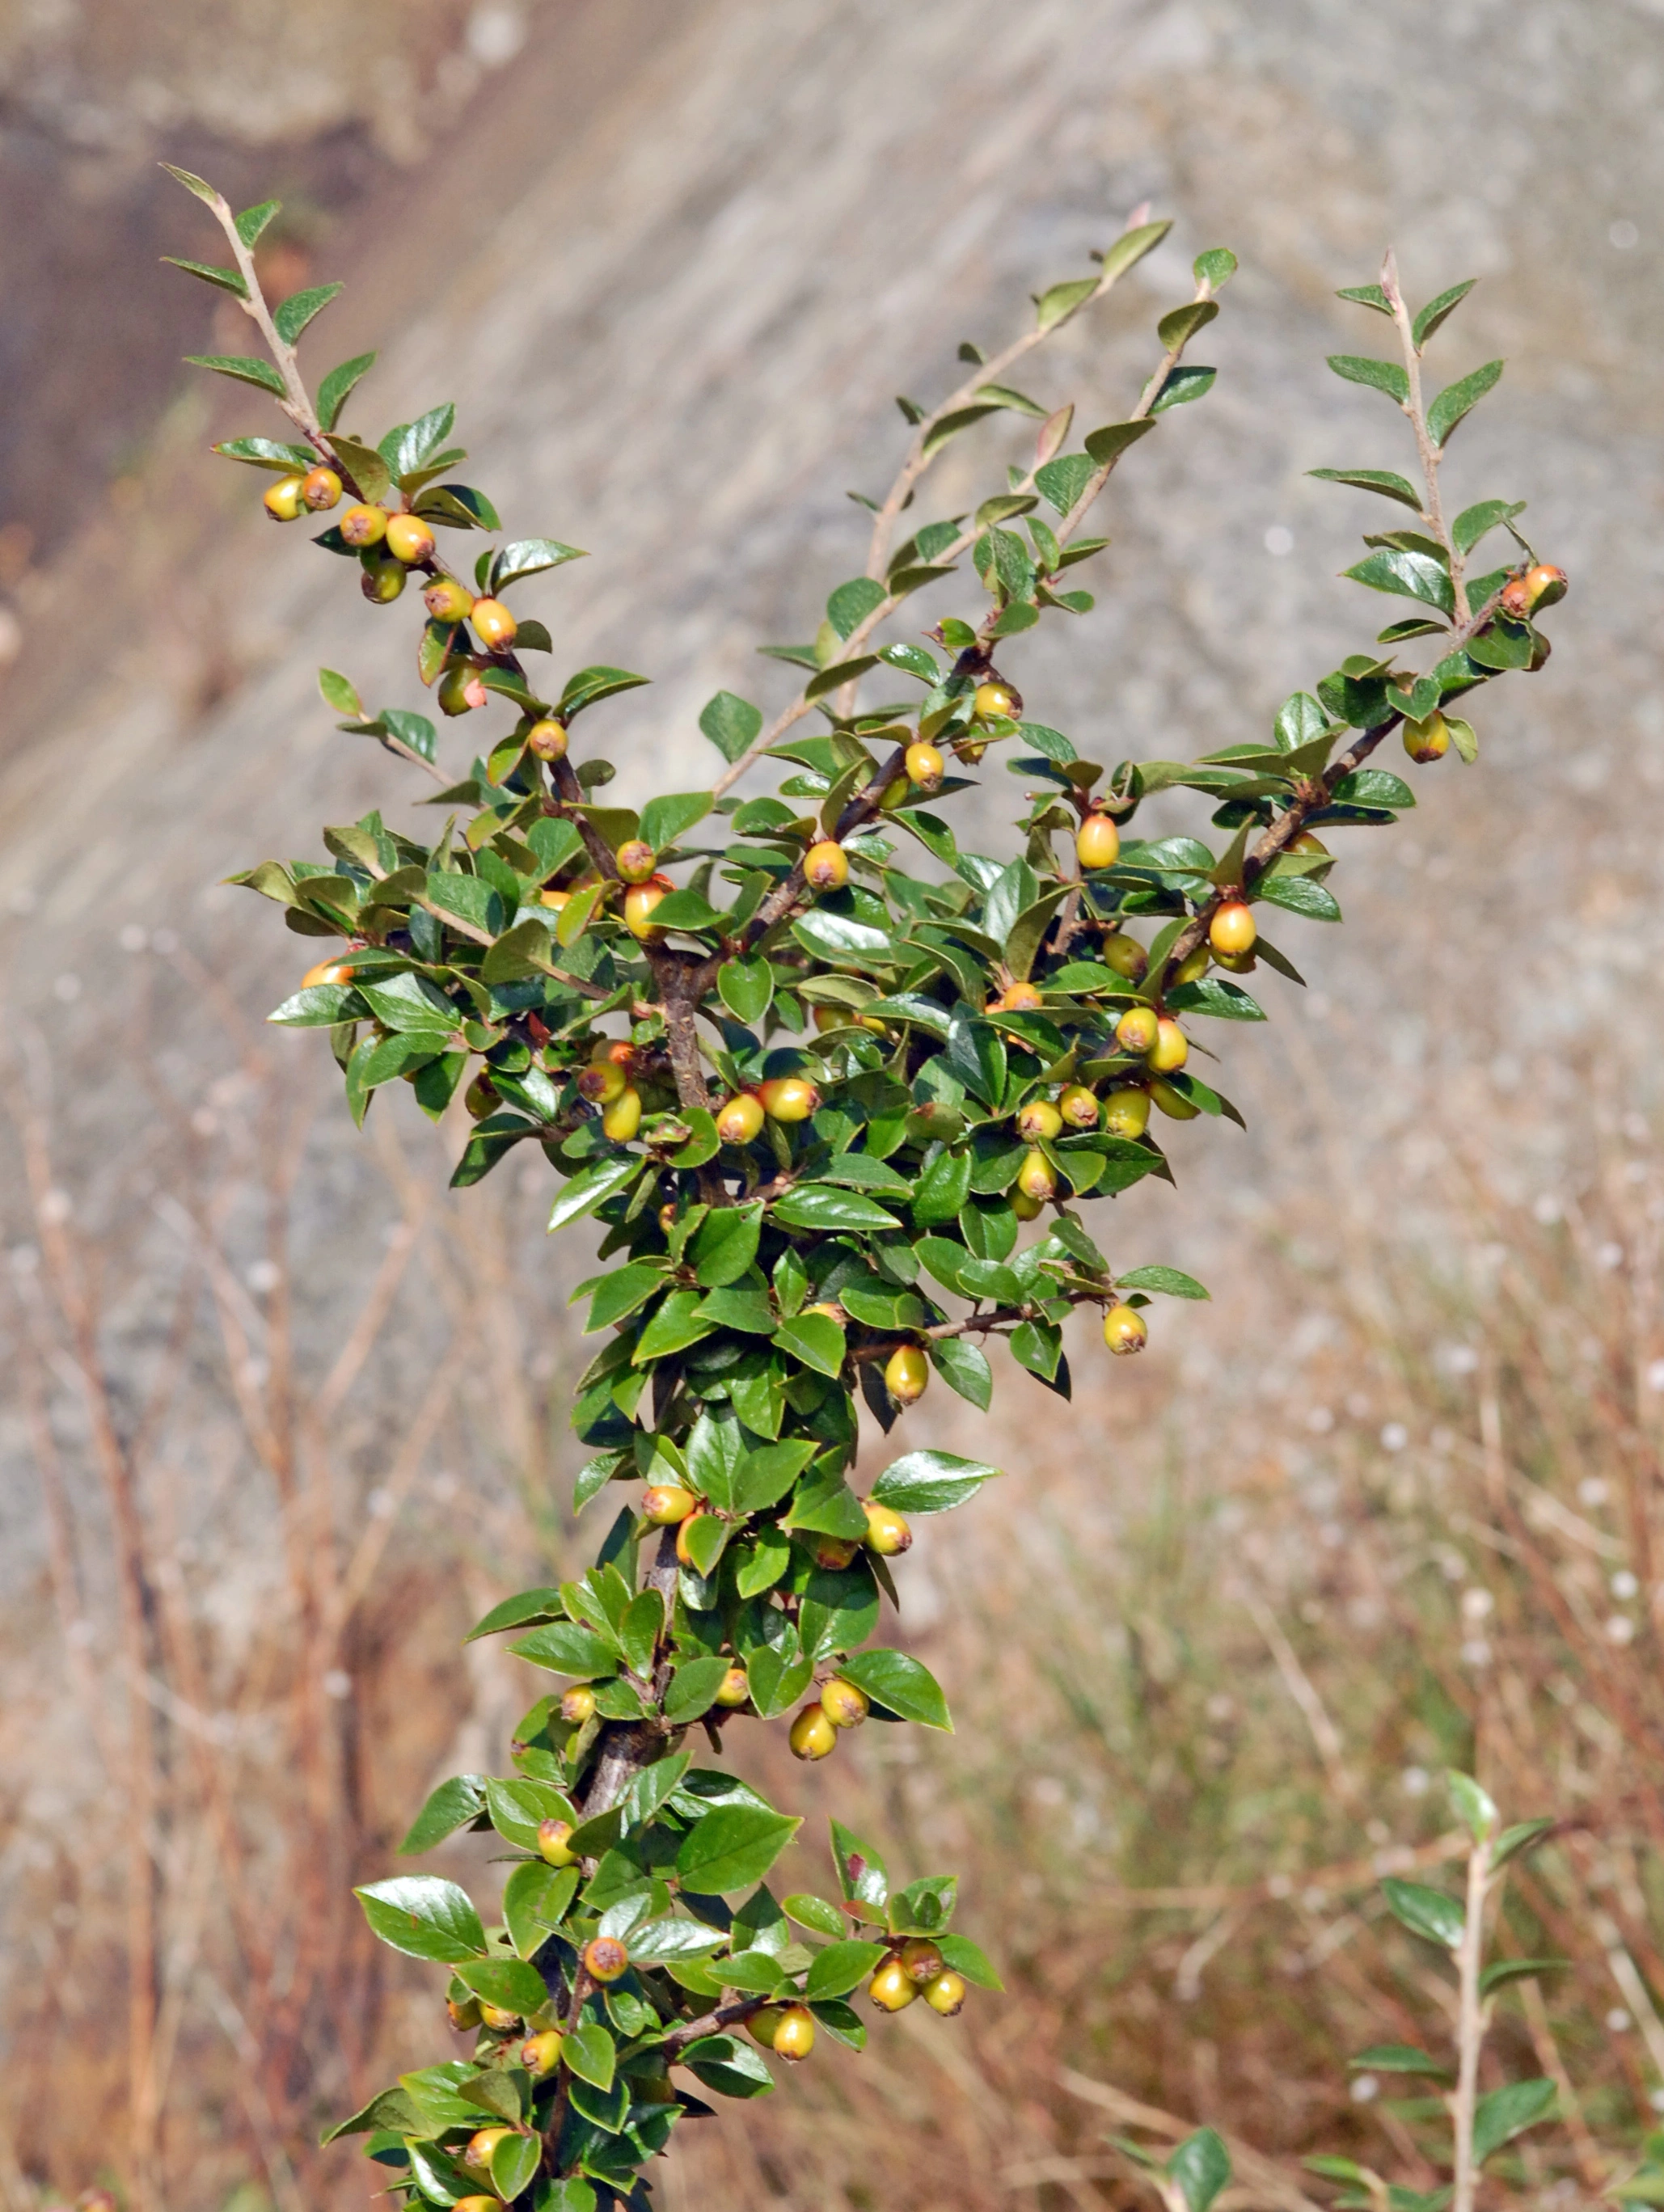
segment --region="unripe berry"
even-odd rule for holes
[[[914,2001],[920,1993],[919,1986],[908,1973],[899,1957],[892,1954],[879,1966],[868,1986],[868,1994],[873,2002],[887,2012],[898,2012]]]
[[[1114,866],[1119,855],[1120,842],[1119,829],[1114,819],[1106,814],[1095,812],[1086,816],[1077,831],[1077,852],[1080,867],[1089,871],[1102,869]]]
[[[479,2169],[489,2168],[493,2153],[498,2143],[514,2136],[519,2131],[510,2126],[500,2125],[480,2130],[470,2140],[464,2153],[464,2163]]]
[[[344,984],[349,982],[354,974],[354,969],[351,963],[332,956],[320,961],[307,971],[301,979],[300,988],[305,989],[327,984]]]
[[[458,659],[448,662],[435,690],[435,697],[441,712],[448,717],[457,717],[485,705],[489,696],[480,678],[480,672],[470,659]],[[404,574],[392,563],[394,574]]]
[[[884,1381],[892,1400],[902,1406],[913,1404],[924,1395],[929,1379],[929,1366],[925,1352],[914,1344],[900,1345],[890,1356],[884,1371]]]
[[[480,2008],[483,2024],[488,2028],[497,2033],[510,2032],[521,2027],[523,2015],[513,2009],[498,2006],[482,1999]]]
[[[766,1115],[778,1121],[789,1124],[806,1121],[815,1113],[820,1103],[819,1093],[812,1084],[802,1078],[787,1077],[767,1080],[760,1087],[758,1097]]]
[[[732,1097],[719,1111],[716,1120],[717,1133],[723,1142],[738,1145],[750,1144],[761,1133],[764,1121],[764,1110],[759,1099],[749,1091]]]
[[[495,1110],[501,1102],[488,1073],[483,1069],[469,1085],[465,1096],[465,1109],[474,1121],[483,1120]]]
[[[817,891],[829,891],[842,888],[849,879],[849,862],[841,845],[829,838],[813,843],[805,854],[803,865],[805,880]]]
[[[535,2079],[541,2079],[554,2072],[560,2062],[564,2043],[564,2035],[560,2030],[548,2029],[528,2038],[520,2049],[520,2063]]]
[[[786,2008],[784,2005],[775,2003],[762,2005],[749,2015],[745,2024],[750,2033],[763,2049],[774,2049],[774,2037]]]
[[[580,1094],[591,1103],[604,1106],[609,1105],[620,1097],[628,1085],[628,1078],[623,1067],[610,1059],[593,1063],[581,1071],[577,1079],[577,1087]]]
[[[1216,953],[1239,957],[1251,950],[1257,938],[1257,928],[1250,906],[1242,900],[1230,900],[1220,905],[1211,917],[1208,927],[1208,941]]]
[[[1063,1117],[1058,1107],[1046,1099],[1029,1101],[1017,1115],[1017,1127],[1019,1134],[1030,1140],[1052,1139],[1060,1134],[1063,1126]]]
[[[1042,1211],[1042,1201],[1019,1188],[1014,1188],[1008,1195],[1007,1202],[1017,1220],[1026,1222],[1036,1218]]]
[[[640,1127],[643,1109],[641,1093],[632,1086],[625,1088],[604,1112],[602,1117],[603,1133],[610,1140],[616,1143],[629,1142],[635,1137]]]
[[[429,561],[436,551],[436,542],[433,531],[422,518],[408,513],[397,513],[389,517],[386,532],[386,541],[389,552],[407,565],[416,565]]]
[[[941,2016],[952,2017],[962,2009],[967,1993],[967,1984],[957,1972],[949,1970],[944,1972],[925,1984],[921,1993],[927,2004]]]
[[[597,1936],[585,1946],[581,1955],[584,1966],[593,1980],[606,1985],[617,1981],[628,1971],[629,1961],[626,1946],[615,1937]]]
[[[865,1542],[867,1548],[884,1557],[896,1557],[910,1547],[913,1539],[911,1528],[902,1514],[887,1506],[867,1498],[863,1503],[867,1525]]]
[[[545,717],[534,723],[526,738],[527,749],[536,757],[547,762],[555,762],[565,757],[568,750],[568,739],[567,726],[557,718]]]
[[[1219,966],[1234,974],[1253,973],[1257,968],[1259,960],[1253,951],[1242,954],[1221,953],[1216,956]]]
[[[748,1676],[744,1668],[738,1664],[729,1667],[716,1693],[715,1704],[729,1710],[737,1709],[748,1702],[750,1694]]]
[[[1450,736],[1448,724],[1442,714],[1436,711],[1421,722],[1406,719],[1403,727],[1404,747],[1410,758],[1420,764],[1441,758],[1449,750]]]
[[[1188,1042],[1177,1022],[1164,1015],[1159,1020],[1156,1040],[1147,1056],[1149,1065],[1159,1073],[1170,1073],[1182,1067],[1188,1058]]]
[[[1104,1340],[1110,1352],[1119,1356],[1135,1354],[1145,1348],[1148,1334],[1147,1326],[1139,1310],[1128,1305],[1118,1304],[1106,1310],[1103,1324]]]
[[[1528,617],[1540,604],[1552,604],[1564,596],[1568,582],[1564,571],[1547,564],[1538,564],[1522,574],[1510,579],[1500,594],[1499,604],[1503,611],[1516,620]]]
[[[462,2033],[480,2026],[482,2013],[479,2000],[471,1996],[463,2000],[447,2000],[446,2007],[450,2025],[454,2031]]]
[[[675,1484],[651,1485],[643,1494],[641,1507],[643,1516],[650,1525],[658,1527],[676,1526],[687,1520],[695,1509],[698,1499],[690,1489]]]
[[[1065,1089],[1058,1101],[1058,1109],[1063,1121],[1072,1128],[1083,1131],[1096,1128],[1100,1120],[1100,1103],[1094,1092],[1083,1085],[1072,1085]]]
[[[788,1736],[789,1747],[793,1755],[801,1760],[814,1761],[828,1756],[835,1748],[838,1732],[819,1702],[802,1708],[793,1723]]]
[[[771,2046],[776,2055],[789,2061],[799,2062],[809,2055],[815,2040],[816,2025],[813,2016],[805,2005],[791,2003],[781,2009],[780,2016],[774,2027]]]
[[[908,804],[913,794],[913,787],[907,775],[903,774],[887,785],[879,801],[881,811],[893,812]]]
[[[1199,980],[1206,973],[1211,963],[1210,948],[1205,942],[1187,954],[1174,971],[1172,980],[1175,984],[1187,984]]]
[[[573,1823],[563,1820],[550,1818],[540,1821],[537,1830],[537,1848],[539,1854],[551,1867],[563,1868],[575,1863],[575,1856],[569,1848],[569,1839],[574,1832]]]
[[[850,1565],[860,1547],[852,1540],[819,1533],[811,1538],[811,1552],[817,1566],[830,1571],[841,1571]]]
[[[1184,1121],[1196,1118],[1202,1110],[1198,1105],[1157,1075],[1149,1084],[1149,1096],[1157,1108],[1169,1118]]]
[[[1102,954],[1102,962],[1115,973],[1133,982],[1140,981],[1147,972],[1148,960],[1145,947],[1137,940],[1120,931],[1115,931],[1104,940]]]
[[[476,635],[487,651],[495,654],[506,653],[513,647],[519,626],[511,611],[499,599],[488,597],[477,599],[470,615]]]
[[[1148,1126],[1151,1110],[1151,1097],[1149,1092],[1141,1089],[1120,1089],[1110,1094],[1104,1104],[1103,1126],[1107,1133],[1127,1138],[1135,1138],[1143,1135]]]
[[[1054,1196],[1057,1188],[1056,1176],[1044,1153],[1037,1149],[1031,1149],[1026,1155],[1018,1171],[1017,1181],[1017,1188],[1023,1195],[1042,1203]]]
[[[1303,830],[1291,841],[1286,849],[1291,854],[1328,856],[1329,849],[1315,833],[1309,830]]]
[[[1002,994],[992,1002],[991,1010],[1011,1012],[1036,1010],[1042,1005],[1042,995],[1036,985],[1028,981],[1017,981],[1008,986]]]
[[[422,596],[429,617],[440,623],[454,623],[466,619],[474,606],[474,594],[457,579],[446,576],[434,576],[424,588]]]
[[[303,478],[301,495],[307,507],[313,512],[324,512],[333,508],[343,496],[342,477],[331,468],[321,465],[310,470]]]
[[[581,1727],[593,1717],[596,1710],[595,1692],[586,1685],[579,1685],[567,1691],[560,1699],[559,1711],[562,1719],[570,1724]]]
[[[388,519],[386,512],[380,506],[360,503],[348,507],[342,516],[338,526],[343,542],[356,549],[363,549],[380,543],[385,537]]]
[[[407,580],[406,570],[397,560],[386,558],[373,561],[364,565],[361,576],[361,589],[366,599],[374,605],[390,605],[403,594]]]
[[[674,887],[669,878],[655,874],[647,882],[632,885],[626,892],[623,912],[626,927],[640,942],[655,942],[667,933],[651,921],[654,912]]]
[[[932,1980],[944,1970],[945,1963],[938,1947],[929,1939],[914,1938],[904,1943],[899,1955],[904,1969],[915,1983],[923,1984]]]
[[[856,1685],[835,1677],[823,1686],[820,1694],[820,1707],[836,1729],[846,1729],[859,1726],[867,1717],[869,1707],[867,1697]]]
[[[678,1525],[675,1554],[683,1566],[694,1567],[695,1564],[689,1545],[692,1532],[701,1521],[714,1517],[703,1510],[697,1510],[681,1521]]]
[[[270,518],[282,522],[295,520],[302,507],[304,478],[300,476],[289,476],[279,479],[271,484],[263,496],[263,504]]]
[[[1002,684],[986,681],[976,688],[973,702],[974,711],[978,718],[986,720],[1001,718],[1015,718],[1017,702],[1010,690]]]
[[[1116,1042],[1123,1051],[1142,1057],[1150,1052],[1156,1044],[1159,1031],[1159,1018],[1152,1007],[1140,1004],[1128,1008],[1120,1018],[1115,1030]]]
[[[945,759],[938,748],[928,741],[916,741],[907,748],[904,759],[908,775],[914,787],[932,793],[939,787],[945,774]]]
[[[620,878],[628,884],[645,884],[653,874],[656,859],[653,847],[637,838],[627,841],[619,847],[614,855],[614,863]]]

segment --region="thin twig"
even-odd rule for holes
[[[1453,2212],[1473,2212],[1478,2175],[1473,2155],[1473,2135],[1479,2060],[1486,2027],[1486,2014],[1479,1987],[1482,1959],[1484,1911],[1489,1883],[1492,1838],[1488,1830],[1474,1844],[1468,1857],[1463,1934],[1456,1960],[1459,1978],[1458,2080],[1451,2101],[1454,2140],[1454,2157]]]
[[[1403,406],[1415,433],[1426,491],[1424,518],[1447,552],[1457,622],[1466,623],[1469,611],[1463,573],[1463,561],[1446,525],[1442,513],[1439,482],[1440,453],[1429,429],[1424,404],[1420,370],[1420,350],[1415,341],[1413,326],[1399,282],[1395,257],[1389,248],[1383,261],[1381,280],[1400,337],[1410,392]]]

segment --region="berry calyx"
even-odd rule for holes
[[[841,1571],[850,1565],[860,1547],[854,1541],[826,1534],[816,1534],[811,1540],[811,1555],[817,1566],[830,1571]]]
[[[614,864],[621,880],[629,884],[645,884],[654,873],[656,856],[653,848],[644,841],[638,838],[625,841],[614,854]]]
[[[1105,939],[1102,951],[1102,963],[1115,973],[1133,982],[1140,981],[1147,972],[1148,960],[1145,947],[1136,939],[1118,929]]]
[[[849,862],[842,846],[834,840],[825,839],[812,844],[805,854],[803,865],[805,881],[817,891],[829,891],[845,887],[849,878]]]
[[[1159,1018],[1156,1040],[1147,1054],[1149,1065],[1161,1073],[1170,1073],[1182,1067],[1188,1058],[1188,1042],[1177,1022],[1163,1015]]]
[[[380,506],[359,503],[348,507],[341,517],[338,526],[343,540],[355,549],[362,549],[379,544],[385,538],[388,520],[386,511]]]
[[[515,2031],[522,2026],[523,2015],[510,2008],[498,2006],[482,1999],[480,2008],[483,2026],[499,2033]]]
[[[904,763],[908,775],[913,786],[926,792],[933,792],[940,787],[945,775],[945,759],[939,749],[929,741],[920,740],[911,744],[905,750]]]
[[[932,2009],[944,2017],[951,2017],[962,2010],[967,1994],[967,1985],[963,1977],[950,1969],[939,1974],[926,1984],[921,1991],[924,2000]]]
[[[1044,1153],[1036,1148],[1027,1153],[1018,1170],[1017,1182],[1017,1189],[1028,1198],[1042,1203],[1054,1197],[1057,1188],[1056,1175]]]
[[[342,498],[343,488],[340,476],[331,468],[321,465],[310,470],[302,480],[301,495],[305,505],[311,512],[324,512],[333,508]]]
[[[690,1546],[691,1534],[701,1522],[716,1517],[703,1510],[697,1510],[686,1517],[678,1524],[675,1553],[681,1565],[697,1568]]]
[[[1157,1075],[1149,1085],[1149,1096],[1156,1106],[1166,1115],[1175,1120],[1186,1121],[1196,1118],[1202,1109],[1195,1103]]]
[[[467,659],[455,659],[447,663],[436,688],[435,697],[441,712],[448,717],[456,717],[486,705],[489,696],[480,678],[480,671]],[[403,575],[404,572],[395,564],[389,564],[394,574]]]
[[[489,2168],[492,2155],[498,2143],[513,2137],[519,2130],[509,2126],[501,2125],[480,2130],[470,2140],[464,2152],[464,2163],[479,2169]]]
[[[1148,1127],[1151,1104],[1150,1093],[1145,1090],[1128,1088],[1113,1091],[1104,1103],[1103,1126],[1108,1133],[1121,1137],[1136,1138],[1144,1134]]]
[[[585,1946],[581,1955],[584,1966],[592,1979],[604,1984],[610,1984],[620,1979],[628,1970],[630,1960],[625,1945],[615,1937],[597,1936]]]
[[[1058,1107],[1048,1100],[1033,1100],[1018,1111],[1017,1127],[1019,1134],[1030,1140],[1052,1139],[1060,1134],[1063,1126],[1063,1117]]]
[[[361,577],[361,589],[365,598],[373,605],[390,605],[403,594],[407,580],[407,571],[397,560],[388,557],[365,562]]]
[[[944,1970],[945,1962],[938,1946],[929,1939],[914,1938],[904,1943],[899,1954],[902,1966],[914,1982],[922,1984],[932,1980]]]
[[[578,1685],[564,1692],[559,1702],[559,1711],[562,1719],[569,1724],[582,1727],[595,1715],[597,1703],[594,1691],[586,1685]]]
[[[720,1109],[716,1119],[717,1133],[723,1142],[738,1145],[750,1144],[762,1133],[765,1118],[763,1107],[757,1097],[749,1091],[734,1095]]]
[[[1118,825],[1108,815],[1094,811],[1086,817],[1077,831],[1077,855],[1082,870],[1098,870],[1113,866],[1119,856],[1120,840]]]
[[[884,1557],[897,1556],[910,1547],[914,1538],[911,1528],[905,1517],[893,1509],[869,1498],[862,1501],[867,1524],[865,1542],[866,1548]]]
[[[1405,750],[1411,759],[1421,764],[1441,758],[1448,750],[1450,740],[1449,726],[1442,714],[1436,711],[1424,720],[1417,721],[1406,718],[1403,727],[1403,740]]]
[[[791,2004],[781,2008],[780,2017],[774,2028],[771,2047],[777,2056],[795,2063],[805,2058],[813,2048],[817,2024],[806,2005]]]
[[[1140,1004],[1128,1008],[1120,1017],[1116,1025],[1115,1040],[1121,1050],[1142,1058],[1154,1048],[1159,1033],[1159,1018],[1152,1007]]]
[[[799,1077],[786,1077],[764,1081],[757,1093],[765,1115],[783,1124],[807,1121],[818,1109],[821,1097],[813,1084]]]
[[[973,710],[979,720],[1014,719],[1017,712],[1017,702],[1012,692],[1003,683],[986,682],[977,686],[973,701]]]
[[[574,1832],[572,1822],[555,1818],[550,1818],[540,1821],[537,1830],[537,1848],[539,1854],[550,1867],[562,1868],[576,1863],[576,1856],[569,1848],[569,1839]]]
[[[567,726],[557,718],[545,717],[534,723],[526,738],[526,748],[535,757],[548,762],[558,761],[566,756],[568,742]]]
[[[306,989],[328,984],[345,985],[350,981],[355,972],[352,963],[330,956],[316,963],[306,972],[301,981],[300,988]]]
[[[647,882],[632,885],[626,892],[623,912],[626,927],[640,942],[654,942],[666,934],[665,930],[651,921],[654,911],[675,887],[670,878],[656,874]]]
[[[991,1002],[990,1011],[1017,1012],[1038,1010],[1042,1003],[1042,994],[1036,985],[1028,981],[1017,981],[1008,986],[1000,996]]]
[[[1101,1111],[1100,1103],[1095,1093],[1084,1086],[1077,1085],[1066,1087],[1056,1103],[1062,1121],[1075,1130],[1094,1129],[1098,1126]]]
[[[818,1701],[802,1709],[794,1719],[787,1738],[792,1753],[801,1761],[816,1761],[830,1754],[836,1746],[838,1731]]]
[[[1257,938],[1257,927],[1250,907],[1242,900],[1230,900],[1217,907],[1208,924],[1208,940],[1215,952],[1239,957],[1251,950]]]
[[[582,1070],[577,1079],[577,1087],[581,1096],[593,1103],[605,1107],[621,1097],[628,1085],[628,1079],[624,1068],[610,1060],[592,1063]]]
[[[923,1396],[929,1382],[929,1366],[925,1352],[914,1344],[900,1345],[890,1355],[884,1370],[884,1381],[892,1400],[902,1407],[913,1404]]]
[[[1148,1330],[1140,1311],[1131,1306],[1119,1303],[1106,1311],[1103,1324],[1104,1340],[1110,1352],[1118,1356],[1127,1356],[1141,1352],[1147,1342]]]
[[[625,1143],[635,1138],[642,1119],[643,1105],[641,1093],[632,1086],[627,1086],[602,1114],[602,1133],[612,1142]]]
[[[716,1693],[715,1702],[718,1706],[731,1710],[737,1709],[748,1702],[750,1694],[748,1676],[744,1668],[736,1663],[728,1668]]]
[[[513,647],[518,630],[517,621],[510,610],[499,599],[488,597],[477,599],[470,615],[476,635],[487,651],[495,654],[506,653]]]
[[[691,1490],[677,1484],[651,1485],[643,1494],[641,1510],[648,1525],[658,1527],[677,1526],[695,1511],[697,1498]]]
[[[878,1966],[868,1986],[868,1996],[880,2008],[891,2013],[898,2012],[914,2001],[920,1993],[919,1985],[908,1972],[899,1956],[893,1954]]]
[[[452,624],[466,619],[474,606],[474,594],[455,578],[437,575],[424,587],[422,598],[429,617],[435,621]]]
[[[396,513],[388,517],[385,535],[387,550],[397,558],[407,565],[416,565],[430,560],[437,550],[436,539],[432,530],[422,518],[407,513]]]
[[[820,1707],[836,1729],[846,1729],[859,1726],[867,1717],[870,1705],[866,1696],[857,1686],[841,1678],[835,1677],[823,1686],[820,1694]]]
[[[263,496],[263,504],[270,518],[282,522],[295,520],[302,509],[304,477],[297,475],[280,478],[270,485]]]
[[[534,2079],[542,2079],[554,2072],[560,2063],[565,2039],[562,2031],[548,2029],[529,2037],[522,2045],[519,2056],[521,2063]]]

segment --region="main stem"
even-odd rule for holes
[[[1473,2156],[1473,2136],[1479,2059],[1486,2027],[1479,1985],[1483,1942],[1483,1915],[1490,1875],[1491,1841],[1488,1835],[1477,1842],[1468,1858],[1464,1930],[1457,1960],[1459,1976],[1459,2075],[1452,2106],[1454,2134],[1454,2166],[1452,2212],[1473,2212],[1478,2175]]]

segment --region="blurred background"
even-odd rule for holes
[[[407,769],[337,732],[313,687],[320,664],[349,671],[371,698],[413,699],[407,623],[372,618],[300,534],[266,530],[258,478],[214,461],[213,438],[278,426],[259,398],[190,374],[185,352],[242,350],[236,311],[156,258],[216,257],[203,212],[155,163],[286,204],[262,249],[269,288],[346,279],[309,341],[313,374],[378,345],[357,412],[383,425],[449,398],[511,530],[544,530],[592,556],[533,590],[563,661],[650,672],[653,690],[600,710],[626,794],[708,774],[705,697],[728,686],[768,707],[789,695],[754,648],[812,633],[826,591],[865,559],[848,490],[881,491],[904,436],[892,394],[931,398],[1019,326],[1030,292],[1081,270],[1139,203],[1177,219],[1112,310],[1071,328],[1031,380],[1048,405],[1078,397],[1085,422],[1114,419],[1153,362],[1154,316],[1187,295],[1189,258],[1228,243],[1242,258],[1205,356],[1220,378],[1208,404],[1169,417],[1116,478],[1089,621],[1012,658],[1032,711],[1098,757],[1179,757],[1253,737],[1389,613],[1338,574],[1369,502],[1303,472],[1315,465],[1406,465],[1404,427],[1322,364],[1371,346],[1334,289],[1369,281],[1392,242],[1413,297],[1485,280],[1439,343],[1449,376],[1504,354],[1508,372],[1454,446],[1458,503],[1495,494],[1572,577],[1551,665],[1480,709],[1481,759],[1415,772],[1419,810],[1389,837],[1356,832],[1333,878],[1351,927],[1284,932],[1309,988],[1265,977],[1270,1028],[1209,1037],[1249,1132],[1203,1122],[1174,1135],[1178,1185],[1117,1201],[1114,1249],[1199,1274],[1210,1305],[1163,1310],[1133,1370],[1077,1346],[1072,1408],[1004,1376],[990,1428],[939,1391],[908,1419],[916,1440],[1004,1458],[975,1511],[926,1528],[902,1576],[909,1637],[944,1680],[960,1732],[871,1729],[845,1747],[835,1777],[739,1755],[809,1816],[788,1886],[821,1883],[823,1814],[839,1809],[911,1875],[956,1867],[963,1922],[1001,1960],[1011,1994],[958,2019],[882,2025],[865,2060],[836,2049],[762,2102],[683,2130],[658,2185],[667,2208],[1091,2208],[1138,2199],[1133,2169],[1107,2139],[1213,2121],[1237,2148],[1241,2194],[1291,2211],[1321,2193],[1299,2161],[1316,2149],[1430,2187],[1429,2108],[1400,2078],[1345,2069],[1369,2045],[1448,2033],[1449,1988],[1382,1912],[1384,1871],[1438,1864],[1449,1826],[1442,1770],[1476,1763],[1510,1818],[1553,1812],[1565,1826],[1512,1891],[1503,1948],[1570,1963],[1509,2000],[1496,2063],[1560,2083],[1566,2126],[1527,2140],[1497,2186],[1570,2206],[1633,2170],[1664,2085],[1659,836],[1664,832],[1664,695],[1656,678],[1664,402],[1664,7],[1659,0],[0,0],[0,924],[8,933],[0,1411],[0,2197],[12,2212],[98,2186],[151,2207],[366,2203],[375,2173],[320,2127],[400,2068],[452,2055],[434,1975],[375,1954],[349,1885],[389,1872],[403,1827],[443,1776],[501,1766],[531,1671],[478,1645],[468,1624],[500,1595],[554,1578],[579,1554],[563,1400],[585,1354],[563,1303],[582,1256],[545,1244],[546,1169],[507,1166],[478,1191],[444,1188],[456,1134],[385,1097],[361,1137],[319,1041],[265,1030],[312,954],[248,895],[221,884],[266,854],[314,854],[315,825],[421,798]],[[979,431],[931,481],[931,512],[962,505],[1021,448],[1019,431]],[[498,1878],[465,1838],[432,1862],[489,1898]]]

